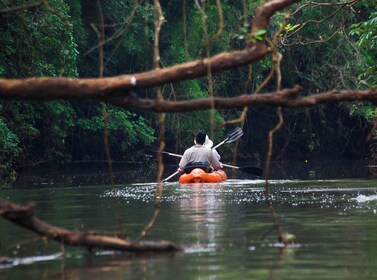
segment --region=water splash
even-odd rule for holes
[[[377,195],[369,195],[371,196],[361,195],[362,194],[358,195],[355,199],[358,203],[364,203],[370,201],[376,201],[377,199]]]

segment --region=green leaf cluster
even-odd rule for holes
[[[360,88],[377,88],[377,12],[374,10],[377,9],[377,2],[361,1],[358,7],[359,13],[361,16],[358,18],[359,22],[352,25],[349,32],[350,35],[356,38],[356,44],[366,61],[361,73],[358,77],[358,84]],[[355,102],[351,107],[351,115],[356,116],[361,116],[373,124],[377,119],[377,108],[375,104],[371,102],[367,103]],[[375,134],[373,138],[377,137]],[[369,11],[373,11],[370,14]]]
[[[258,41],[262,41],[264,36],[267,32],[267,30],[265,29],[261,29],[259,30],[253,34],[248,35],[248,41],[251,43],[256,43]]]
[[[39,76],[59,77],[57,76],[76,77],[84,75],[96,76],[98,72],[97,52],[93,51],[84,56],[86,51],[96,44],[96,34],[90,26],[91,22],[98,22],[98,10],[93,8],[93,1],[64,0],[50,0],[49,4],[54,11],[47,10],[45,6],[0,15],[0,44],[3,50],[0,54],[0,76],[7,78],[21,78]],[[22,166],[32,166],[37,162],[45,162],[51,164],[59,164],[65,161],[103,158],[104,121],[101,105],[90,102],[75,102],[61,101],[41,103],[0,101],[0,109],[0,180],[12,174]],[[153,22],[153,9],[146,4],[135,19],[129,20],[131,33],[124,32],[120,37],[120,45],[115,49],[119,41],[112,41],[105,50],[109,58],[107,72],[116,74],[148,68],[151,60],[146,60],[149,49],[145,51],[144,25],[145,21]],[[148,119],[142,116],[122,109],[109,107],[109,137],[113,159],[136,159],[135,146],[149,144],[155,140],[153,127]],[[127,30],[128,22],[126,16],[133,6],[132,1],[106,1],[104,13],[107,21],[111,18],[117,22],[123,22],[124,26],[123,30]],[[8,7],[10,1],[0,1],[0,9]],[[11,3],[15,5],[27,4],[31,1],[22,0]],[[106,31],[110,36],[114,36],[117,28]],[[146,33],[153,34],[153,27]],[[128,65],[132,68],[125,69],[123,65]]]
[[[360,76],[361,84],[366,84],[370,86],[377,87],[377,77],[376,79],[377,68],[377,12],[373,12],[367,20],[358,23],[351,26],[350,35],[357,38],[356,44],[363,53],[366,60],[369,65],[365,70],[365,72]]]

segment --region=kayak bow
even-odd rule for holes
[[[227,180],[227,176],[225,172],[223,170],[219,170],[209,173],[205,172],[203,169],[199,168],[194,168],[190,173],[181,175],[179,179],[179,183],[183,184],[186,183],[216,183]]]

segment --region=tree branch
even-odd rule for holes
[[[11,13],[19,11],[21,11],[38,7],[43,6],[44,6],[49,3],[48,2],[47,0],[40,0],[42,1],[32,2],[32,3],[15,6],[13,6],[6,8],[0,9],[0,14]]]
[[[197,60],[161,69],[157,69],[137,74],[95,79],[52,78],[6,79],[0,79],[0,99],[11,100],[21,100],[44,101],[63,99],[70,100],[93,100],[106,102],[129,109],[158,112],[178,112],[210,109],[211,102],[214,101],[214,108],[241,108],[252,105],[270,105],[288,107],[307,107],[322,103],[336,101],[371,100],[376,100],[376,90],[361,91],[353,90],[335,90],[305,97],[297,97],[300,87],[259,95],[242,95],[230,98],[217,97],[213,99],[203,99],[180,101],[170,101],[146,99],[139,98],[132,90],[154,87],[170,83],[207,76],[208,66],[213,73],[235,68],[261,60],[272,51],[266,46],[264,41],[258,41],[253,44],[249,44],[244,50],[217,54],[209,58]],[[283,9],[300,0],[275,0],[266,3],[258,9],[252,23],[251,32],[255,32],[268,26],[270,18],[275,12]]]
[[[173,66],[163,69],[157,69],[133,75],[123,75],[109,78],[91,79],[51,78],[5,79],[0,79],[0,98],[4,99],[21,100],[33,100],[38,101],[60,99],[94,99],[106,102],[116,96],[122,96],[127,100],[129,90],[140,88],[148,88],[158,86],[169,83],[206,76],[209,66],[212,73],[214,73],[238,67],[263,59],[270,52],[263,41],[259,41],[253,44],[249,44],[244,50],[226,53],[222,53],[209,58],[193,61]],[[253,20],[251,32],[257,31],[268,26],[270,17],[276,12],[300,0],[275,0],[265,4],[259,8]]]
[[[245,106],[258,105],[267,105],[287,107],[312,107],[322,103],[363,100],[368,101],[377,100],[377,89],[373,89],[364,91],[354,90],[333,90],[321,93],[303,97],[297,96],[301,90],[301,86],[296,86],[291,89],[285,89],[271,93],[257,94],[245,94],[234,97],[221,97],[207,98],[184,101],[160,101],[149,99],[140,99],[135,95],[131,95],[126,99],[123,98],[110,100],[113,104],[121,107],[138,109],[143,111],[166,112],[182,112],[198,110],[204,110],[211,109],[211,102],[214,102],[214,107],[217,109],[242,108]]]
[[[82,87],[81,94],[73,94],[70,90],[63,91],[58,95],[32,95],[28,98],[24,95],[17,95],[19,99],[26,99],[42,101],[47,101],[59,99],[73,99],[105,101],[114,105],[128,109],[143,111],[160,112],[179,112],[199,110],[206,110],[211,108],[211,102],[214,102],[214,107],[217,109],[242,108],[246,106],[257,105],[267,105],[287,107],[312,107],[318,104],[338,101],[354,101],[361,100],[370,101],[377,100],[377,89],[372,89],[364,91],[354,90],[333,90],[321,93],[303,97],[297,96],[301,90],[301,86],[296,86],[291,89],[284,89],[280,91],[255,95],[256,94],[245,94],[234,97],[219,97],[180,101],[170,101],[139,98],[135,93],[131,92],[124,96],[116,95],[116,94],[104,96],[100,90],[95,92],[86,92],[87,87]]]
[[[90,249],[95,248],[135,252],[169,252],[183,250],[179,246],[169,241],[151,242],[135,242],[123,239],[113,236],[108,236],[100,235],[94,232],[74,232],[58,227],[49,224],[41,220],[34,215],[34,211],[35,205],[31,203],[24,205],[18,205],[6,200],[0,200],[0,215],[7,220],[32,231],[44,237],[57,241],[62,244],[73,246],[82,246]]]
[[[113,77],[96,79],[50,78],[8,79],[0,79],[0,98],[18,100],[49,100],[66,98],[71,99],[81,99],[85,98],[90,99],[100,99],[104,101],[114,95],[122,95],[127,96],[127,92],[131,89],[144,88],[149,88],[173,82],[201,77],[206,75],[208,65],[211,65],[212,72],[217,72],[234,68],[260,60],[269,53],[263,43],[259,43],[240,51],[236,51],[229,53],[222,53],[208,59],[198,60],[161,69],[157,69],[133,75],[124,75]]]

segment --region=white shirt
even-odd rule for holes
[[[197,144],[191,147],[185,151],[179,163],[179,168],[183,169],[188,163],[193,162],[205,162],[211,164],[214,169],[217,170],[223,167],[222,166],[222,165],[217,157],[210,148],[208,148],[202,145]]]

